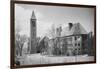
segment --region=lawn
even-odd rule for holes
[[[30,65],[41,64],[45,64],[58,63],[63,63],[76,62],[89,61],[93,61],[94,59],[94,57],[92,56],[81,55],[79,56],[52,56],[37,54],[30,54],[29,56],[29,54],[22,57],[24,58],[19,61],[21,61],[21,65]]]

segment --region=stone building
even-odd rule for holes
[[[33,10],[32,15],[30,21],[30,52],[31,54],[36,53],[36,18]]]
[[[70,55],[68,56],[80,55],[85,54],[86,51],[85,50],[88,45],[87,42],[88,44],[88,34],[86,30],[84,29],[80,23],[74,23],[76,24],[71,23],[70,22],[68,27],[60,28],[62,27],[58,28],[57,27],[57,31],[58,35],[57,33],[58,36],[52,39],[51,38],[49,44],[51,48],[51,45],[52,44],[54,44],[52,46],[55,46],[52,48],[57,47],[55,49],[56,53],[59,53],[61,55]],[[51,40],[54,42],[52,43],[51,44]]]
[[[87,38],[87,34],[88,34],[86,30],[84,29],[80,23],[74,23],[76,24],[69,23],[69,27],[63,29],[62,36],[64,37],[65,41],[66,43],[67,41],[67,55],[80,55],[84,53],[84,49],[83,51],[84,48],[83,47],[85,46],[85,42]]]

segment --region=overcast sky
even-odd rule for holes
[[[20,4],[15,4],[15,32],[16,30],[16,29],[20,29],[20,34],[22,35],[26,34],[24,35],[30,36],[30,20],[32,13],[33,9],[36,17],[37,31],[37,36],[43,37],[47,33],[48,29],[50,29],[52,24],[54,24],[57,28],[57,26],[62,25],[63,27],[68,25],[69,22],[75,23],[79,23],[77,22],[81,23],[81,25],[85,28],[87,32],[91,32],[89,31],[95,32],[93,31],[94,29],[94,9],[92,8],[85,8],[69,7],[52,6],[36,5]]]

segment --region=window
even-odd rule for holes
[[[77,51],[77,49],[74,50]]]
[[[80,46],[80,43],[78,43],[78,46]]]
[[[75,40],[77,40],[77,36],[75,36]]]
[[[77,43],[75,43],[75,46],[77,46]]]
[[[81,50],[79,47],[79,52]]]

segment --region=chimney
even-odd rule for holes
[[[61,36],[62,28],[61,26],[56,29],[57,33],[57,37],[60,37]]]
[[[73,23],[69,23],[68,26],[69,24],[69,29],[70,31],[73,25]]]

